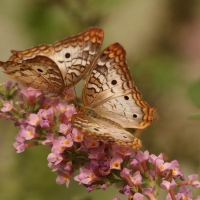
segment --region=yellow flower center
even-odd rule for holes
[[[10,105],[11,104],[7,105],[7,109],[9,109],[9,110],[13,107]]]
[[[63,146],[59,146],[59,148],[61,151],[65,148]]]
[[[177,171],[173,170],[172,171],[172,175],[177,175]]]
[[[115,168],[119,168],[119,162],[114,162],[113,165]]]
[[[164,165],[160,165],[159,167],[160,169],[164,169],[165,168]]]
[[[90,174],[89,177],[90,180],[92,180],[94,176],[93,174]]]
[[[82,139],[84,137],[81,135],[76,135],[76,137],[74,137],[78,140]]]
[[[63,176],[66,181],[70,180],[69,179],[69,178],[65,173]]]
[[[29,131],[29,136],[33,136],[34,135],[32,131]]]
[[[35,124],[39,123],[40,119],[38,117],[35,121]]]
[[[65,112],[66,110],[65,106],[64,108],[63,106],[61,109],[60,107],[61,112]]]
[[[92,142],[91,141],[90,146],[94,146],[92,147],[96,146],[96,142]]]
[[[124,154],[126,153],[126,149],[122,148],[121,147],[120,151],[123,155]]]
[[[66,139],[64,142],[64,144],[68,145],[69,143],[70,145],[70,140]]]

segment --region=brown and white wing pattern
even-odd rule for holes
[[[153,117],[153,113],[155,109],[150,107],[147,103],[144,102],[140,94],[137,89],[133,83],[130,73],[129,69],[126,62],[126,53],[123,47],[118,43],[114,43],[107,48],[102,52],[86,80],[83,91],[83,98],[84,106],[92,110],[93,115],[97,115],[101,117],[106,118],[113,121],[119,125],[124,128],[144,128],[151,124]]]
[[[57,42],[51,45],[42,45],[33,47],[33,48],[22,51],[18,51],[14,50],[12,51],[12,55],[9,60],[16,62],[21,62],[28,59],[33,58],[38,55],[45,56],[51,59],[56,63],[60,70],[64,81],[65,88],[69,88],[76,84],[86,73],[89,69],[97,56],[102,44],[104,35],[102,29],[95,27],[88,29],[81,33],[67,38]]]
[[[124,129],[127,128],[144,128],[152,123],[154,108],[151,108],[148,104],[143,101],[141,96],[134,84],[131,77],[130,72],[126,63],[126,53],[123,47],[118,43],[114,43],[108,47],[102,52],[93,66],[85,82],[83,90],[83,103],[84,105],[79,113],[73,116],[72,121],[73,126],[81,130],[87,136],[96,139],[109,141],[123,146],[127,146],[136,151],[141,147],[141,141]]]
[[[62,95],[62,93],[64,89],[64,82],[60,70],[54,61],[53,62],[50,58],[43,56],[36,56],[34,58],[22,61],[22,63],[14,62],[15,61],[0,62],[0,67],[2,67],[7,75],[21,83],[22,85],[29,86],[40,89],[44,92],[43,93],[50,97],[57,97],[58,95]]]
[[[87,137],[99,140],[103,140],[116,144],[129,147],[136,151],[142,146],[141,141],[135,137],[130,133],[127,131],[126,130],[111,126],[107,126],[100,124],[95,123],[94,118],[89,117],[82,113],[79,114],[75,114],[72,118],[72,122],[73,126],[77,128],[83,132]]]

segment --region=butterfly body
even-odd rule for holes
[[[118,128],[123,128],[122,126],[114,121],[113,121],[106,117],[104,117],[99,114],[89,107],[85,106],[87,107],[82,107],[82,114],[84,114],[90,118],[92,119],[92,121],[99,125],[100,123],[100,125],[103,124],[106,126],[110,126],[110,125],[114,126]]]

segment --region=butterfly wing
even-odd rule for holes
[[[62,93],[64,88],[64,82],[60,71],[56,63],[49,58],[44,56],[36,56],[36,57],[22,61],[22,63],[14,62],[15,61],[0,62],[0,67],[2,67],[7,75],[21,83],[23,85],[28,86],[32,86],[36,88],[40,89],[48,96],[52,97],[56,97]]]
[[[72,123],[74,127],[76,127],[83,132],[86,136],[94,139],[103,140],[114,143],[120,145],[129,147],[136,151],[142,146],[141,141],[135,137],[130,133],[123,129],[118,128],[116,127],[112,127],[106,126],[101,124],[99,125],[96,123],[94,118],[86,116],[84,113],[81,113],[73,115],[72,119]]]
[[[27,59],[33,58],[38,55],[46,56],[53,60],[59,68],[62,74],[64,80],[65,88],[69,88],[76,84],[86,73],[89,69],[91,65],[94,61],[101,47],[103,40],[103,30],[97,27],[93,27],[88,29],[81,33],[54,43],[53,45],[42,45],[33,47],[33,48],[22,51],[17,51],[13,50],[12,53],[13,55],[8,59],[11,61],[20,62]]]
[[[151,124],[153,116],[154,108],[151,108],[148,104],[144,102],[140,94],[137,89],[133,83],[130,73],[129,69],[126,62],[126,53],[123,47],[118,43],[114,43],[107,48],[102,52],[86,80],[83,91],[83,102],[86,110],[91,110],[88,112],[93,114],[91,115],[97,115],[101,117],[106,118],[115,122],[124,128],[144,128],[150,124]]]

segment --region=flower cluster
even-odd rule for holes
[[[84,136],[78,129],[72,127],[71,122],[72,115],[77,112],[75,106],[69,102],[65,102],[58,99],[49,99],[43,95],[40,91],[30,87],[21,89],[16,85],[12,85],[12,83],[0,84],[0,108],[1,110],[0,117],[9,120],[13,120],[15,125],[19,127],[19,131],[15,138],[16,140],[13,145],[18,153],[23,152],[26,148],[37,145],[45,145],[50,147],[51,151],[47,158],[49,167],[58,174],[56,181],[59,184],[64,184],[68,187],[72,177],[81,184],[83,184],[89,192],[93,190],[100,189],[104,190],[110,185],[114,183],[121,184],[122,188],[120,192],[128,197],[129,199],[140,200],[146,197],[152,200],[157,198],[161,189],[168,191],[167,200],[184,199],[193,199],[192,194],[189,187],[200,188],[200,183],[196,174],[190,175],[185,181],[183,174],[180,169],[178,161],[165,162],[162,155],[149,155],[149,151],[141,152],[143,151],[134,152],[129,148],[116,145],[103,141],[93,140]],[[76,170],[80,170],[79,175],[74,175]],[[118,195],[114,200],[119,199]],[[200,200],[200,196],[195,199]]]

